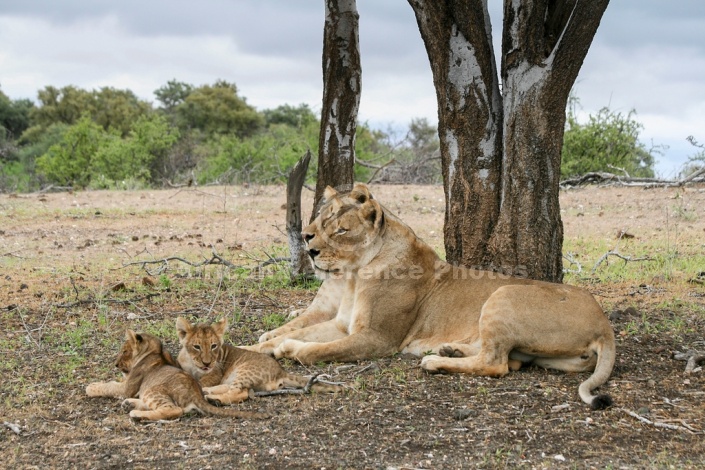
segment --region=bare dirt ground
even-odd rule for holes
[[[270,413],[271,420],[245,421],[190,415],[172,423],[133,423],[115,399],[87,399],[84,390],[87,383],[115,379],[114,359],[126,327],[158,333],[173,352],[178,348],[173,323],[178,314],[208,321],[226,313],[233,324],[229,337],[237,344],[253,343],[281,315],[312,300],[315,289],[286,285],[283,266],[269,265],[264,272],[250,269],[271,257],[285,256],[283,187],[223,187],[156,191],[0,195],[0,460],[4,468],[575,468],[702,468],[705,464],[705,378],[701,369],[686,375],[683,362],[673,359],[673,352],[705,348],[705,289],[698,274],[705,270],[705,189],[587,188],[561,193],[566,242],[583,272],[566,280],[586,286],[598,299],[613,322],[618,341],[618,360],[607,389],[616,405],[605,411],[590,411],[578,398],[577,385],[586,376],[527,368],[501,379],[426,374],[418,368],[419,359],[401,356],[352,364],[323,364],[308,368],[286,361],[285,368],[301,373],[326,373],[350,386],[344,393],[263,397],[245,402],[237,407]],[[440,187],[374,186],[374,194],[436,249],[442,250],[443,195]],[[626,256],[649,256],[656,261],[626,263],[631,275],[608,278],[599,276],[606,264],[591,272],[603,246]],[[188,265],[212,258],[214,252],[240,268]],[[611,256],[610,269],[622,269],[622,261]],[[131,263],[169,258],[182,258],[145,265]],[[623,229],[635,238],[615,239]]]

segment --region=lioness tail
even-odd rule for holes
[[[589,378],[580,384],[579,389],[579,395],[584,402],[590,405],[592,409],[597,410],[604,409],[612,405],[613,401],[611,397],[607,394],[593,395],[592,390],[603,384],[608,380],[615,362],[616,352],[614,337],[611,329],[609,336],[603,337],[596,342],[594,349],[598,357],[594,372]]]

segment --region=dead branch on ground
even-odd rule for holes
[[[691,426],[687,425],[677,425],[671,424],[661,421],[653,421],[646,418],[632,411],[622,408],[621,407],[621,411],[622,411],[638,420],[643,423],[649,425],[659,428],[663,428],[672,430],[676,430],[686,432],[692,434],[699,434],[703,432],[696,430]]]
[[[701,352],[693,350],[688,350],[690,351],[679,353],[674,353],[673,358],[680,361],[686,361],[685,373],[690,374],[696,371],[696,368],[699,363],[705,362],[705,352]]]
[[[631,186],[648,188],[665,187],[679,187],[694,183],[701,183],[705,182],[705,168],[700,168],[689,175],[679,179],[666,179],[639,177],[621,176],[613,173],[605,172],[589,172],[583,175],[561,181],[560,186],[562,189],[593,184],[607,186],[611,185],[624,186]]]
[[[311,394],[311,389],[314,384],[319,382],[319,378],[320,374],[316,374],[310,377],[306,385],[302,388],[285,388],[269,391],[262,391],[254,392],[255,397],[269,396],[285,394]]]
[[[630,256],[626,256],[622,255],[616,250],[610,250],[600,257],[593,267],[591,273],[594,274],[599,266],[604,262],[607,261],[607,264],[609,264],[608,259],[609,256],[614,256],[621,259],[625,262],[625,266],[629,262],[650,261],[654,260],[648,256],[644,257],[634,258]]]
[[[150,275],[159,275],[168,269],[170,261],[177,261],[193,267],[200,267],[208,265],[223,265],[230,268],[237,268],[243,266],[236,265],[229,261],[223,258],[214,251],[211,257],[199,262],[194,262],[178,256],[173,256],[155,260],[143,260],[126,263],[123,263],[122,268],[114,268],[119,269],[135,265],[140,266]],[[145,266],[149,265],[153,265],[156,264],[160,265],[157,270],[151,271]]]

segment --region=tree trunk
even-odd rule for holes
[[[311,265],[310,258],[305,250],[302,234],[301,201],[301,194],[311,157],[310,149],[297,163],[290,172],[287,183],[286,204],[286,228],[290,252],[290,276],[292,280],[301,277],[309,277],[313,275],[313,269]]]
[[[505,0],[500,94],[486,2],[451,0],[408,0],[414,10],[430,61],[438,100],[439,128],[446,200],[445,244],[448,261],[558,282],[562,280],[562,250],[563,232],[558,198],[561,152],[567,99],[609,0],[576,1]]]
[[[312,218],[316,215],[319,203],[325,189],[329,185],[340,190],[351,190],[354,180],[355,140],[357,119],[361,90],[361,72],[358,30],[358,14],[355,0],[325,0],[326,14],[325,19],[323,53],[323,98],[319,144],[318,173]]]

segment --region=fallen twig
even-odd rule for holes
[[[579,261],[575,259],[574,254],[569,252],[562,256],[569,262],[571,266],[576,266],[576,269],[563,268],[563,272],[566,273],[580,274],[582,271],[582,266]]]
[[[310,394],[313,384],[317,383],[319,374],[314,374],[316,375],[311,376],[309,380],[306,385],[302,388],[285,388],[269,391],[263,391],[255,392],[253,396],[259,397],[286,394]]]
[[[648,261],[652,261],[653,259],[647,256],[645,257],[635,258],[628,256],[621,255],[617,250],[611,250],[602,255],[595,264],[591,272],[594,274],[599,266],[601,264],[606,261],[609,256],[614,256],[621,259],[625,261],[625,266],[629,262]]]
[[[53,304],[54,307],[61,308],[72,308],[81,305],[88,305],[96,303],[132,304],[144,300],[148,300],[154,297],[161,295],[158,291],[154,293],[149,293],[145,295],[129,299],[121,299],[103,298],[99,299],[95,298],[81,299],[73,302],[61,304]]]
[[[682,361],[686,361],[685,373],[688,374],[694,373],[698,363],[705,362],[705,353],[692,350],[682,353],[674,353],[673,358]]]
[[[178,261],[193,267],[199,267],[207,265],[223,265],[232,268],[236,268],[241,267],[221,257],[221,256],[214,252],[211,258],[199,262],[195,262],[176,256],[168,257],[156,260],[145,260],[123,263],[122,268],[114,268],[117,269],[121,269],[128,266],[139,265],[150,275],[158,275],[164,272],[168,267],[170,261]],[[152,264],[161,264],[160,268],[153,272],[151,272],[145,267]]]
[[[632,411],[622,408],[621,409],[622,411],[631,416],[644,423],[658,428],[662,428],[687,432],[691,434],[699,434],[700,432],[692,430],[692,427],[688,426],[688,427],[666,423],[667,422],[656,421],[652,421]]]
[[[21,434],[21,428],[17,425],[16,424],[6,421],[2,424],[16,434],[19,435]]]

